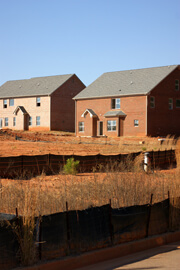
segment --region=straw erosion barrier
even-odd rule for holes
[[[91,250],[143,238],[152,235],[179,229],[179,222],[180,218],[179,214],[180,204],[179,200],[180,188],[180,164],[179,160],[180,152],[180,144],[177,144],[176,155],[177,168],[175,172],[171,174],[151,171],[146,173],[139,169],[138,164],[142,164],[142,155],[138,155],[132,161],[129,157],[124,161],[119,163],[107,162],[104,167],[101,165],[101,173],[97,173],[97,166],[88,179],[88,174],[65,175],[61,172],[55,175],[47,176],[43,173],[33,179],[27,181],[21,180],[18,184],[13,181],[3,185],[6,180],[1,180],[0,202],[1,212],[11,213],[15,213],[14,219],[10,216],[2,217],[0,232],[1,234],[1,269],[10,269],[15,266],[22,265],[29,265],[41,260],[57,258],[73,254],[77,254]],[[49,187],[47,183],[47,179],[56,179],[53,186]]]

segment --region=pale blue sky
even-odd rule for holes
[[[87,86],[103,73],[113,71],[178,64],[180,64],[180,0],[0,0],[0,85],[9,80],[27,79],[33,77],[67,74],[75,73]]]

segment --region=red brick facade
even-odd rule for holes
[[[180,135],[180,106],[178,109],[175,102],[180,102],[180,85],[179,90],[175,90],[175,82],[177,79],[180,83],[180,69],[178,67],[153,89],[148,95],[118,96],[113,98],[120,98],[120,109],[111,109],[111,102],[112,98],[107,98],[81,99],[76,100],[76,136],[95,136],[104,135],[113,137],[120,136],[142,136],[146,135],[157,136],[164,136],[171,134]],[[122,111],[126,116],[107,117],[103,116],[110,111]],[[111,124],[115,123],[116,127],[114,131],[108,130],[108,120]],[[91,115],[88,111],[84,116],[83,114],[87,109],[91,109],[96,115]],[[151,97],[155,98],[154,99],[155,108],[151,108]],[[173,105],[169,105],[169,98],[173,99]],[[85,127],[79,130],[79,123]],[[168,106],[174,106],[170,109]]]

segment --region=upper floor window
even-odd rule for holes
[[[170,110],[174,109],[173,108],[173,98],[169,98],[169,103],[168,101],[169,109]]]
[[[180,99],[176,99],[176,108],[180,108]]]
[[[150,108],[155,108],[155,97],[151,96],[150,99]]]
[[[177,80],[179,79],[175,80],[175,90],[178,91],[179,89],[179,80]]]
[[[36,116],[36,126],[40,126],[40,116]]]
[[[3,108],[7,108],[7,99],[4,99],[3,102]]]
[[[5,126],[8,126],[8,117],[5,117]]]
[[[78,124],[78,128],[79,132],[84,132],[84,122],[79,122]]]
[[[10,99],[9,102],[9,106],[14,106],[14,99]]]
[[[32,126],[32,118],[33,117],[29,116],[29,126]]]
[[[135,119],[137,120],[134,120],[134,126],[137,127],[139,126],[139,120]]]
[[[108,120],[107,123],[107,131],[116,131],[116,120]]]
[[[16,117],[13,117],[13,126],[16,126]]]
[[[120,98],[115,98],[111,100],[111,109],[120,109]]]
[[[38,97],[36,99],[36,106],[40,106],[41,104],[41,99],[42,98]]]

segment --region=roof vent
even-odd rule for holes
[[[23,86],[19,85],[19,89],[20,88]]]
[[[39,84],[41,83],[37,83],[37,86],[41,85]]]
[[[133,81],[131,81],[131,84],[133,84]]]

